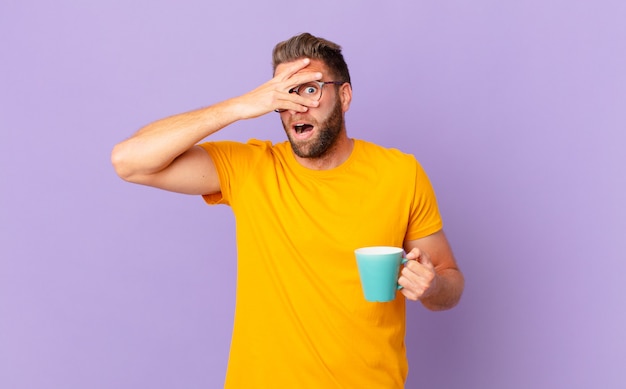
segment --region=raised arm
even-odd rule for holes
[[[405,242],[404,247],[408,261],[402,270],[398,283],[403,286],[402,292],[409,300],[420,300],[425,307],[431,310],[444,310],[454,307],[459,301],[464,288],[464,278],[458,267],[450,246],[443,231],[439,231],[429,236],[419,239]]]
[[[208,136],[237,121],[261,116],[276,109],[288,109],[303,112],[320,104],[288,91],[299,84],[321,79],[322,74],[313,72],[299,72],[310,64],[308,58],[292,62],[267,83],[244,95],[221,102],[212,106],[176,115],[159,120],[144,127],[131,137],[115,146],[111,157],[113,165],[118,175],[126,181],[187,194],[206,194],[215,193],[220,190],[218,176],[214,165],[208,154],[196,144]]]

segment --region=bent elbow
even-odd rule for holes
[[[125,153],[123,145],[117,144],[113,149],[111,155],[111,162],[116,173],[120,178],[126,181],[130,181],[133,174],[130,165],[128,158],[127,153]]]

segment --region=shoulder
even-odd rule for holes
[[[198,145],[208,151],[219,149],[226,150],[230,149],[235,150],[257,150],[270,149],[274,147],[271,141],[254,139],[251,139],[246,142],[232,141],[228,140],[210,141],[198,144]]]
[[[228,140],[210,141],[198,144],[200,147],[210,154],[212,158],[217,160],[226,159],[231,159],[240,157],[248,159],[261,158],[265,155],[271,155],[274,151],[275,147],[271,141],[254,139],[251,139],[246,142],[232,141]]]
[[[220,141],[208,141],[198,145],[207,152],[213,161],[218,170],[234,171],[239,171],[253,170],[257,168],[261,165],[270,164],[274,164],[277,158],[276,153],[276,148],[271,141],[251,139],[246,142],[230,141],[226,140]]]
[[[406,153],[398,149],[385,147],[371,142],[358,139],[355,139],[356,150],[359,157],[376,163],[387,163],[397,165],[415,166],[419,164],[414,155]]]
[[[395,148],[389,148],[369,142],[361,140],[355,140],[356,150],[357,150],[355,158],[356,164],[361,169],[367,169],[373,172],[380,177],[389,177],[396,180],[400,179],[408,184],[412,182],[420,186],[429,180],[427,173],[416,157],[412,154],[407,153]]]

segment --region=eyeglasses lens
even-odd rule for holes
[[[293,89],[293,92],[303,97],[306,97],[314,100],[318,100],[321,96],[321,86],[317,83],[312,82],[306,83],[298,86],[298,87]]]

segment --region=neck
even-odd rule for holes
[[[336,141],[322,156],[315,158],[302,158],[294,154],[295,159],[303,166],[309,169],[316,170],[327,170],[335,168],[339,166],[347,160],[351,154],[354,146],[354,142],[353,139],[348,138],[345,128]]]

